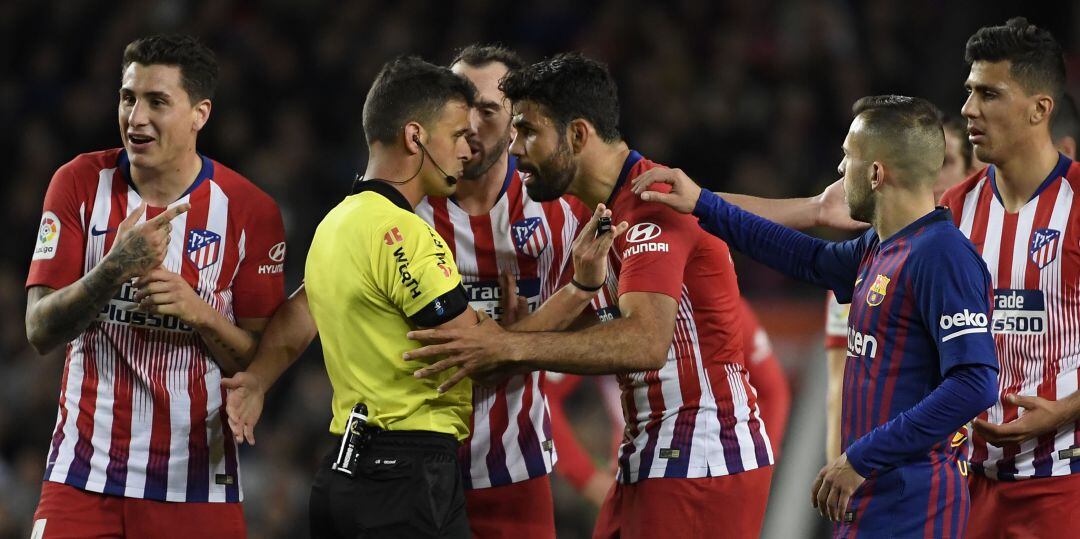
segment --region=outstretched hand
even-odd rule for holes
[[[468,328],[444,329],[430,329],[411,331],[406,337],[427,345],[407,352],[402,357],[406,360],[424,360],[444,355],[444,358],[415,372],[414,377],[425,378],[458,366],[458,370],[439,386],[438,391],[443,394],[466,377],[483,380],[489,379],[493,371],[509,363],[509,344],[511,333],[506,331],[482,311],[477,311],[478,323]]]
[[[822,193],[814,197],[814,201],[818,205],[817,225],[842,231],[857,232],[865,230],[871,226],[867,223],[852,219],[846,197],[846,192],[842,178],[826,187]]]
[[[264,403],[265,391],[261,382],[258,377],[245,371],[221,380],[221,385],[228,390],[226,402],[226,412],[230,429],[237,444],[242,444],[245,440],[251,445],[255,445],[254,428],[260,418]]]
[[[659,167],[648,170],[633,180],[632,191],[640,196],[644,201],[661,203],[674,209],[680,213],[687,214],[692,213],[700,196],[701,188],[680,169]],[[666,193],[648,190],[648,188],[655,183],[663,183],[671,186],[671,191]]]
[[[1013,444],[1018,444],[1055,430],[1061,425],[1068,422],[1072,419],[1068,408],[1062,401],[1050,400],[1035,396],[1026,396],[1010,394],[1004,399],[1009,403],[1025,409],[1018,419],[1000,425],[996,425],[977,418],[973,422],[974,431],[987,442],[997,447]]]

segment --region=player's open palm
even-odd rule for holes
[[[147,209],[144,202],[119,224],[115,242],[108,255],[113,261],[121,266],[128,278],[139,276],[161,265],[167,253],[172,228],[171,221],[190,209],[190,205],[186,203],[169,208],[153,218],[141,223],[138,222]]]
[[[254,428],[260,418],[264,403],[265,391],[258,377],[246,371],[242,371],[229,378],[222,379],[221,383],[228,391],[226,402],[226,412],[228,417],[229,425],[236,443],[241,444],[246,440],[250,445],[255,445]]]
[[[687,214],[691,213],[694,209],[700,196],[701,188],[680,169],[659,167],[648,170],[633,180],[632,190],[645,201],[662,203],[674,209],[680,213]],[[652,184],[661,183],[671,186],[669,192],[649,190]]]

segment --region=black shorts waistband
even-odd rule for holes
[[[392,431],[370,428],[371,438],[366,449],[392,449],[430,451],[442,452],[456,454],[459,444],[456,438],[449,434],[426,431]],[[335,447],[340,444],[342,436],[331,434]]]

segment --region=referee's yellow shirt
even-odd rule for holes
[[[388,185],[379,181],[368,190],[349,196],[327,214],[316,230],[306,259],[305,284],[310,309],[320,334],[326,367],[333,389],[331,433],[343,435],[351,408],[360,401],[368,406],[369,424],[388,430],[418,430],[451,434],[461,441],[468,436],[472,389],[467,379],[441,396],[436,389],[454,370],[430,378],[416,379],[412,374],[426,363],[402,360],[402,354],[419,346],[404,336],[416,326],[408,318],[460,284],[460,276],[449,249],[434,229],[413,213],[404,196]]]

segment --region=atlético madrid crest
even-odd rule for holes
[[[520,253],[534,258],[538,258],[548,245],[549,241],[548,234],[541,218],[537,217],[529,217],[513,223],[511,226],[511,234],[516,248]]]
[[[221,236],[211,231],[202,229],[192,229],[189,233],[186,243],[185,249],[188,257],[197,269],[201,270],[217,262]]]
[[[1041,270],[1051,263],[1056,259],[1061,232],[1053,229],[1042,228],[1033,231],[1029,251],[1031,261]]]
[[[867,304],[871,306],[877,306],[881,304],[887,293],[887,288],[890,282],[890,279],[884,275],[878,274],[876,277],[875,281],[871,286],[866,298]]]

